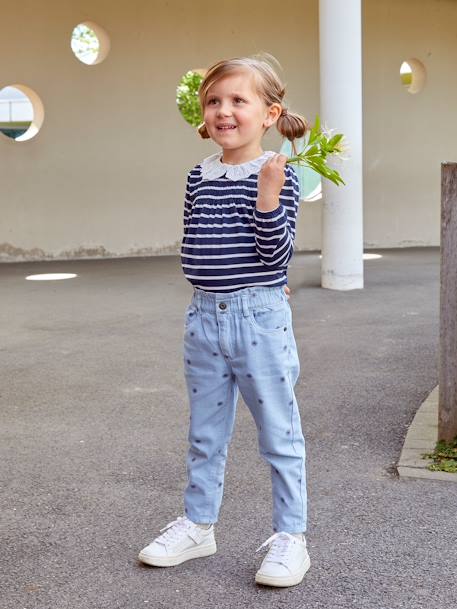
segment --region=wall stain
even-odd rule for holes
[[[46,252],[42,249],[37,247],[29,249],[25,249],[17,247],[9,243],[0,243],[0,262],[38,261],[55,260],[103,259],[108,258],[142,257],[162,255],[175,255],[180,253],[181,243],[181,239],[171,244],[159,247],[130,248],[128,251],[123,253],[111,252],[101,245],[86,248],[82,247],[65,250],[55,254]]]
[[[132,248],[124,253],[111,252],[103,246],[96,246],[88,248],[80,247],[62,251],[56,254],[48,253],[41,248],[23,249],[8,243],[4,243],[0,244],[0,263],[5,262],[60,260],[103,259],[135,257],[143,257],[165,255],[179,255],[181,247],[181,239],[169,245],[158,247],[145,247],[136,249]],[[403,240],[396,244],[387,246],[376,243],[364,242],[364,248],[383,249],[418,247],[436,247],[435,245],[424,241]],[[317,252],[321,250],[315,248],[299,247],[294,247],[295,252]]]

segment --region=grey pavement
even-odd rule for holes
[[[0,324],[1,415],[0,448],[1,501],[0,608],[5,609],[128,609],[284,608],[442,609],[457,605],[455,569],[457,562],[457,484],[425,479],[399,478],[396,469],[408,427],[420,405],[438,382],[439,248],[379,249],[382,259],[365,261],[365,289],[341,292],[321,288],[319,253],[295,253],[289,271],[294,328],[302,369],[296,388],[307,449],[309,523],[307,537],[312,564],[301,585],[280,590],[256,585],[253,577],[264,555],[254,551],[271,533],[271,472],[258,453],[255,424],[241,398],[228,460],[223,503],[216,528],[217,554],[169,568],[145,567],[136,562],[138,551],[159,533],[159,529],[183,513],[188,412],[181,354],[184,312],[193,290],[182,274],[178,256],[130,259],[0,264],[1,313]],[[25,281],[26,274],[74,271],[76,279],[50,282]]]

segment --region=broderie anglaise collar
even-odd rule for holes
[[[224,152],[216,153],[204,159],[201,163],[201,174],[203,180],[211,180],[221,177],[225,174],[228,179],[235,181],[247,178],[250,175],[259,173],[262,166],[270,157],[276,154],[274,151],[265,151],[262,155],[250,161],[241,164],[235,165],[224,163],[220,160]]]

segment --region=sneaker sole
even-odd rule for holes
[[[207,545],[191,548],[175,556],[154,557],[140,552],[138,559],[144,563],[153,566],[165,567],[178,565],[186,561],[191,559],[209,556],[217,552],[216,542],[213,542]]]
[[[256,573],[255,579],[256,583],[270,586],[281,587],[286,587],[296,585],[300,583],[303,579],[311,564],[309,556],[308,556],[297,573],[293,575],[285,577],[264,575],[260,573]]]

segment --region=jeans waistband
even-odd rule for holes
[[[192,303],[196,308],[202,312],[216,313],[225,312],[242,312],[245,316],[249,315],[249,311],[260,306],[274,305],[283,302],[287,302],[287,297],[284,291],[284,285],[272,287],[260,286],[243,288],[234,292],[224,293],[210,292],[202,290],[198,288],[194,288]]]

